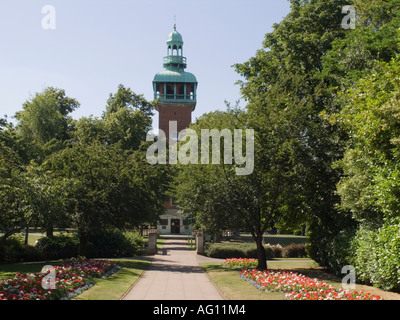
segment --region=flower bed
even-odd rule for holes
[[[103,260],[71,260],[70,262],[62,265],[54,266],[55,272],[55,289],[43,289],[42,285],[42,281],[46,274],[42,273],[35,273],[25,274],[17,273],[14,278],[9,278],[4,280],[0,280],[0,300],[54,300],[69,299],[77,294],[93,285],[90,279],[95,278],[105,277],[115,272],[119,269],[114,262]]]
[[[225,266],[230,267],[234,267],[238,266],[248,268],[256,267],[258,264],[258,259],[248,258],[229,258],[231,259],[226,259],[223,264]]]
[[[261,290],[265,290],[273,292],[284,292],[287,299],[292,300],[382,300],[379,295],[372,295],[363,291],[335,290],[333,286],[317,279],[312,279],[303,275],[288,271],[283,270],[267,271],[260,271],[247,269],[240,272],[240,277],[248,281]]]

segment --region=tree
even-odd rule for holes
[[[326,245],[350,220],[344,215],[339,215],[335,206],[340,201],[335,191],[340,175],[340,170],[332,168],[332,164],[343,156],[345,141],[343,132],[320,116],[322,111],[336,108],[336,101],[329,81],[320,77],[324,69],[323,58],[332,48],[333,41],[344,38],[347,32],[340,26],[343,18],[342,9],[349,1],[298,1],[292,0],[291,11],[279,24],[275,24],[273,32],[266,34],[262,50],[257,51],[256,55],[247,62],[235,65],[236,71],[246,79],[240,82],[242,95],[248,102],[246,109],[249,120],[247,126],[255,129],[260,159],[260,169],[265,182],[275,183],[275,187],[268,196],[270,202],[274,198],[281,200],[279,207],[280,218],[296,222],[307,221],[309,226],[311,248],[315,259],[320,262],[321,256],[328,254]],[[321,242],[321,237],[325,237],[326,242]]]
[[[349,132],[350,141],[343,159],[337,163],[345,171],[338,186],[338,192],[341,197],[341,205],[343,209],[350,210],[356,220],[372,228],[380,227],[384,223],[389,223],[399,217],[398,213],[400,208],[400,186],[398,178],[400,172],[399,162],[400,120],[399,116],[400,112],[399,91],[400,62],[398,58],[388,63],[382,63],[373,75],[359,81],[357,87],[348,91],[346,98],[347,104],[338,116],[338,121]]]
[[[103,114],[102,118],[104,121],[104,128],[106,135],[106,139],[107,143],[113,143],[120,142],[122,148],[126,150],[129,149],[137,150],[142,142],[146,140],[146,135],[151,129],[153,112],[154,110],[154,103],[149,102],[141,95],[135,94],[132,90],[121,85],[119,85],[118,90],[115,94],[111,94],[107,102],[106,110]]]
[[[0,141],[0,229],[5,232],[0,238],[0,245],[8,238],[14,234],[18,233],[29,226],[40,218],[41,212],[41,208],[43,208],[42,195],[42,186],[38,176],[33,173],[30,167],[24,167],[21,160],[15,152],[4,144],[4,142]]]
[[[254,172],[248,175],[238,175],[236,170],[239,164],[235,163],[231,164],[227,163],[221,158],[219,163],[180,165],[178,174],[175,181],[177,198],[180,205],[186,211],[196,213],[198,221],[202,222],[210,230],[216,232],[220,228],[242,228],[250,231],[257,246],[258,264],[258,269],[263,270],[267,268],[265,249],[263,245],[263,236],[266,230],[272,227],[288,204],[287,197],[296,185],[287,169],[290,156],[287,144],[272,143],[269,139],[262,140],[256,129],[254,144],[254,159],[248,159],[254,162]],[[190,128],[200,136],[202,131],[206,129],[217,129],[220,133],[224,129],[228,129],[233,141],[234,138],[234,129],[240,129],[251,128],[248,116],[245,112],[238,110],[230,110],[226,112],[217,112],[204,115],[195,122]],[[239,144],[235,144],[234,148],[242,148],[249,153],[247,142],[249,137],[245,136]],[[271,153],[270,157],[266,158],[264,153],[260,151],[261,147]],[[225,139],[220,148],[225,153],[227,147]],[[278,139],[275,133],[268,137],[272,139]],[[292,199],[292,206],[297,201]],[[279,149],[279,151],[274,150],[268,147]]]
[[[68,187],[65,191],[65,200],[69,216],[75,228],[77,228],[80,241],[79,255],[84,256],[90,235],[95,230],[110,227],[125,229],[140,225],[143,221],[156,220],[159,214],[163,212],[162,204],[167,181],[164,167],[158,166],[150,166],[145,161],[143,151],[130,152],[122,150],[118,144],[107,146],[95,140],[88,144],[74,143],[69,147],[51,155],[44,165],[47,171],[51,171],[57,179],[63,179],[68,183]]]
[[[31,153],[30,158],[39,162],[43,161],[44,157],[53,151],[57,150],[61,147],[61,143],[69,138],[71,118],[67,115],[79,107],[79,103],[74,99],[67,97],[64,90],[51,87],[48,87],[23,104],[23,111],[17,112],[15,117],[19,122],[17,126],[18,132],[22,139],[30,143]]]

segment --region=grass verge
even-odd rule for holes
[[[45,265],[52,265],[54,266],[59,265],[64,263],[63,259],[58,261],[38,262],[33,263],[7,264],[0,265],[0,279],[3,279],[11,277],[12,278],[14,277],[16,273],[29,273],[40,272]]]
[[[223,294],[227,300],[284,300],[286,296],[282,293],[272,292],[262,292],[249,283],[240,278],[238,274],[243,269],[240,267],[231,268],[223,267],[221,263],[202,263],[201,266],[207,273],[211,279]],[[311,259],[275,259],[268,262],[268,269],[281,269],[290,270],[294,272],[299,273],[311,278],[317,278],[324,281],[338,289],[341,288],[341,278],[326,272],[321,268]],[[357,284],[355,290],[362,290],[375,295],[379,295],[385,300],[400,300],[400,294],[384,291],[374,287]]]
[[[72,299],[74,300],[119,300],[124,295],[151,263],[150,261],[140,260],[112,260],[122,267],[119,271],[107,278],[101,279],[94,279],[94,286]]]
[[[113,259],[109,259],[117,262],[118,265],[122,267],[119,271],[107,278],[97,279],[92,279],[94,286],[72,299],[75,300],[119,300],[123,295],[148,267],[152,262],[143,260]],[[56,261],[52,261],[37,263],[20,264],[0,265],[0,279],[13,278],[16,273],[27,273],[40,272],[44,265],[58,265],[65,262],[61,260]]]

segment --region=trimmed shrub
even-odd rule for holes
[[[282,257],[285,258],[300,258],[307,257],[306,248],[305,244],[291,244],[282,248]]]
[[[350,259],[351,264],[355,267],[357,279],[381,288],[385,290],[400,291],[400,224],[395,224],[384,226],[376,230],[371,230],[364,228],[359,229],[352,243],[352,247],[354,251],[354,255]]]
[[[230,258],[257,258],[257,248],[255,244],[245,243],[239,244],[206,244],[205,254],[210,257],[217,258],[225,259]],[[271,260],[274,256],[274,252],[271,246],[265,246],[266,258]]]

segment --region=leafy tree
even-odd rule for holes
[[[248,175],[236,175],[237,164],[228,164],[221,158],[219,163],[181,165],[176,181],[176,192],[180,206],[189,212],[197,213],[197,220],[206,226],[210,230],[216,232],[220,228],[240,227],[250,231],[257,245],[258,263],[258,269],[262,270],[267,269],[265,249],[263,245],[263,236],[266,230],[273,226],[287,206],[296,206],[298,200],[292,198],[289,205],[288,197],[297,186],[292,176],[288,170],[288,165],[291,153],[288,144],[281,144],[276,141],[281,137],[272,127],[268,138],[261,136],[257,130],[254,143],[254,158],[250,160],[254,162],[254,172]],[[200,136],[203,129],[215,129],[221,131],[228,128],[233,140],[234,129],[253,128],[247,114],[239,110],[231,110],[227,112],[215,112],[203,116],[191,127]],[[226,150],[226,140],[221,145],[222,155]],[[269,153],[267,157],[265,154],[267,149]],[[233,148],[240,148],[239,144]],[[245,143],[241,147],[245,149]]]
[[[165,190],[165,172],[163,167],[153,167],[144,162],[144,153],[139,151],[132,153],[121,150],[118,144],[107,146],[97,141],[93,141],[89,144],[74,143],[69,147],[51,155],[44,165],[60,179],[65,179],[69,184],[65,194],[68,211],[74,227],[77,228],[80,240],[79,254],[84,257],[91,232],[100,228],[115,227],[122,229],[140,225],[143,221],[155,220],[163,210],[161,205]]]
[[[358,19],[356,29],[350,31],[346,31],[346,37],[339,37],[332,42],[332,49],[327,52],[322,58],[323,68],[320,75],[330,86],[332,90],[331,93],[336,97],[338,92],[342,92],[353,86],[358,80],[371,74],[377,61],[381,61],[388,62],[399,53],[398,36],[398,30],[400,26],[400,17],[399,13],[400,5],[400,1],[383,0],[365,1],[355,0],[353,4],[356,9]],[[333,111],[338,111],[344,102],[338,101],[338,108]]]
[[[172,168],[175,179],[172,187],[174,190],[171,195],[176,197],[179,204],[180,208],[189,214],[194,214],[196,223],[216,238],[225,230],[238,228],[244,226],[239,221],[237,217],[237,210],[229,204],[232,195],[230,187],[227,179],[233,166],[229,165],[223,165],[223,158],[221,163],[215,164],[201,164],[201,155],[199,155],[198,164],[181,165]],[[218,111],[204,115],[197,120],[196,123],[191,125],[191,130],[195,130],[198,137],[201,137],[201,130],[208,129],[232,129],[233,121],[232,114]],[[198,143],[199,143],[198,150],[201,150],[201,141],[199,138]],[[224,140],[221,143],[221,150],[224,150]],[[208,150],[209,158],[212,159],[211,150]],[[182,145],[187,143],[183,140]]]
[[[16,118],[19,122],[17,126],[18,132],[22,139],[30,144],[31,153],[30,158],[39,162],[43,161],[44,157],[53,151],[58,150],[61,146],[61,142],[69,139],[70,123],[72,119],[67,115],[79,107],[79,103],[74,99],[67,97],[64,90],[51,87],[48,87],[23,104],[23,111],[16,112]]]
[[[74,139],[83,143],[89,143],[95,140],[100,141],[101,143],[109,145],[118,143],[123,150],[138,150],[142,142],[146,140],[146,135],[151,129],[154,104],[145,100],[143,96],[133,93],[131,89],[125,87],[120,85],[117,92],[108,99],[106,109],[101,118],[87,117],[83,117],[78,120],[74,121],[74,131],[72,134]]]
[[[149,102],[141,95],[137,95],[130,89],[120,85],[117,92],[113,95],[112,93],[107,102],[106,110],[103,114],[104,126],[106,141],[111,144],[113,143],[120,142],[122,148],[126,150],[129,149],[137,150],[142,142],[146,140],[146,135],[151,129],[154,104]]]
[[[0,238],[0,245],[9,237],[16,233],[20,232],[36,221],[40,218],[42,205],[41,192],[42,186],[37,176],[30,169],[23,166],[22,161],[14,151],[10,147],[5,146],[4,142],[0,141],[0,229],[5,232]]]
[[[125,87],[124,85],[120,84],[116,93],[114,94],[110,94],[107,104],[105,113],[112,113],[117,111],[121,108],[136,109],[140,110],[147,117],[152,117],[154,114],[154,105],[146,100],[143,95],[139,95],[134,93],[131,89]]]
[[[260,166],[257,170],[265,180],[275,187],[268,196],[270,202],[275,197],[279,202],[277,217],[296,223],[308,221],[312,256],[320,263],[327,254],[329,241],[345,226],[352,223],[345,214],[339,215],[335,207],[340,198],[334,193],[340,176],[340,170],[331,168],[333,163],[342,157],[345,144],[344,134],[338,128],[322,118],[320,112],[337,108],[335,97],[332,93],[331,82],[320,78],[324,68],[323,58],[332,48],[332,43],[345,37],[347,31],[340,26],[343,18],[342,9],[349,1],[298,1],[292,0],[291,11],[279,24],[274,24],[274,30],[265,36],[263,47],[255,56],[245,63],[235,65],[236,71],[246,79],[240,82],[242,94],[248,102],[246,109],[249,119],[247,126],[256,130],[256,149],[260,154]]]
[[[343,159],[337,164],[344,170],[344,174],[338,186],[338,192],[341,197],[341,207],[350,210],[358,221],[373,228],[379,227],[385,222],[389,222],[398,217],[400,206],[399,162],[400,120],[399,86],[400,64],[399,59],[394,59],[391,63],[380,63],[379,70],[370,77],[360,80],[356,88],[349,90],[346,96],[347,105],[343,109],[339,116],[339,121],[349,133],[350,141]]]

